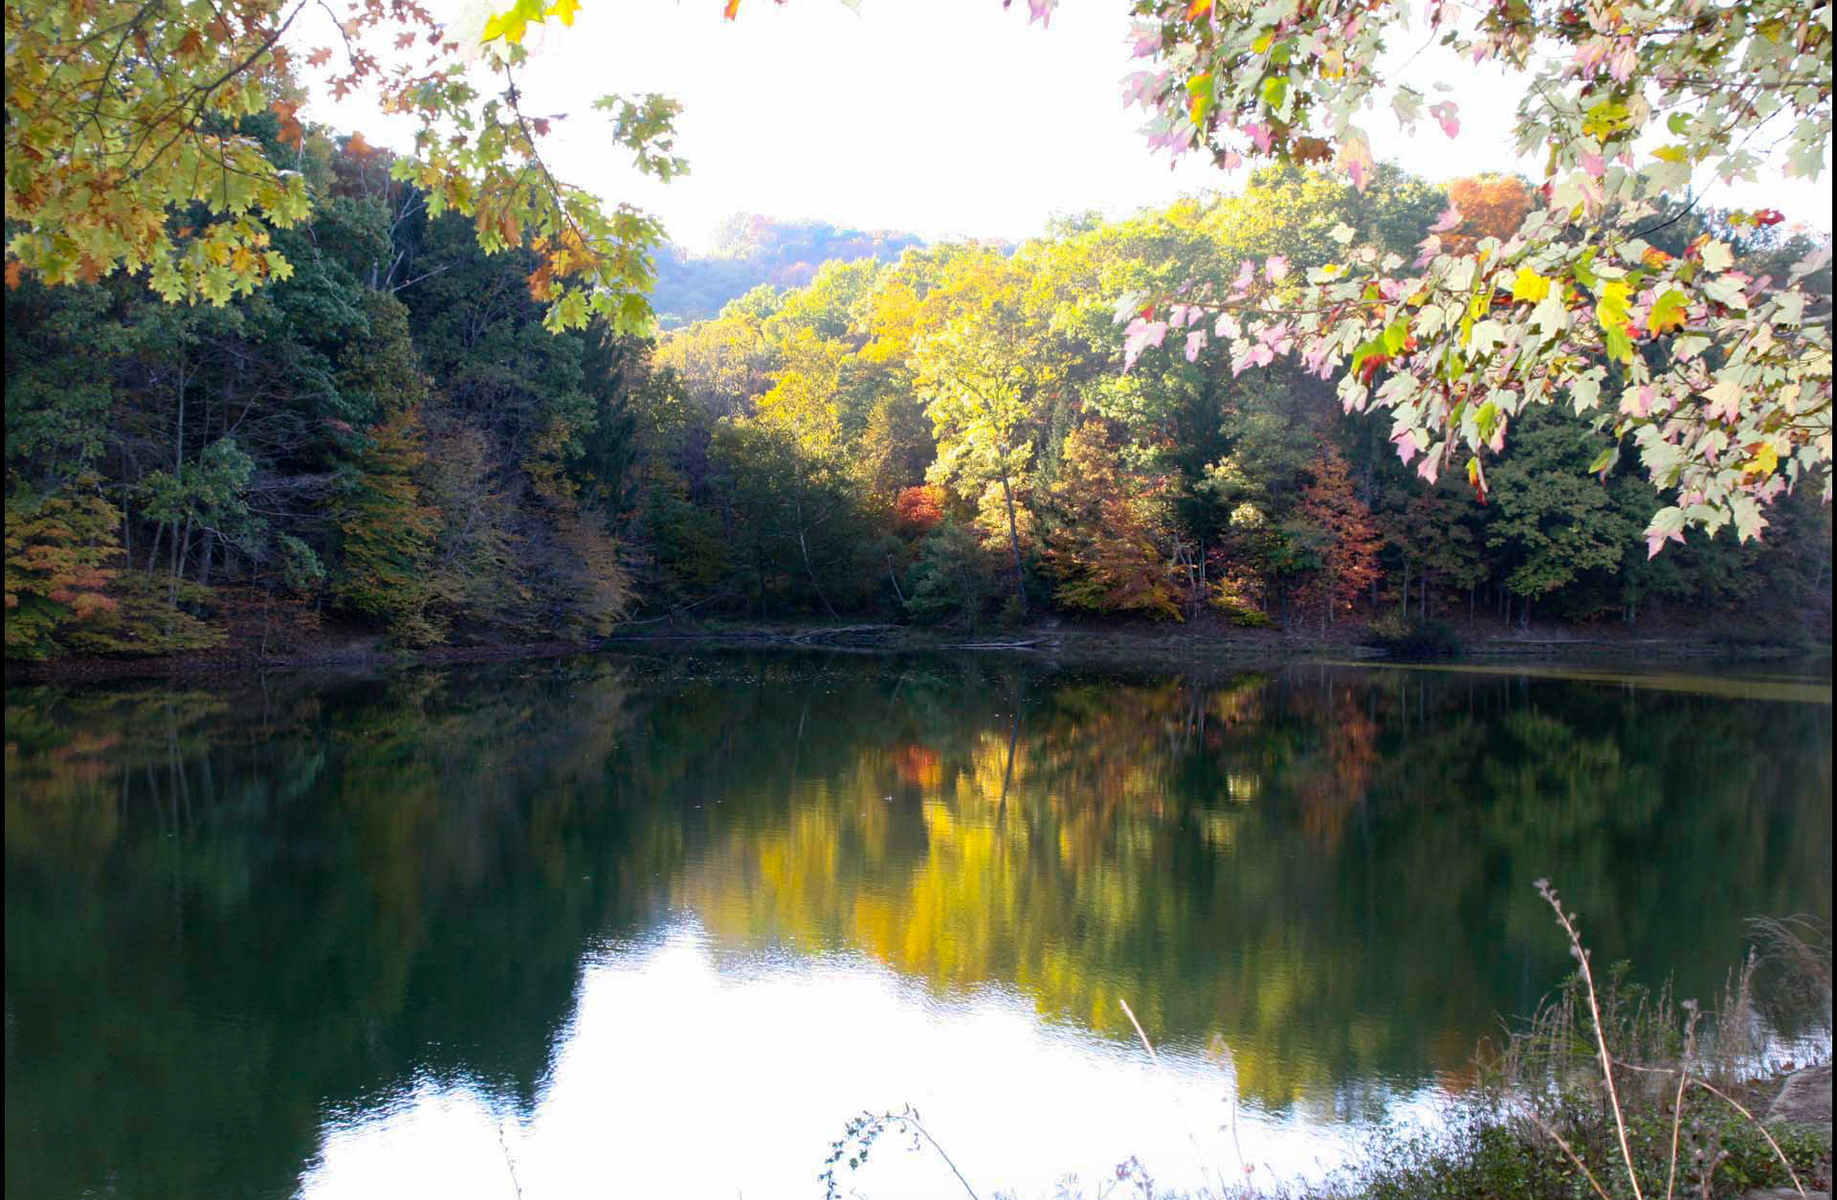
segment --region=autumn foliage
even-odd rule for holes
[[[1311,469],[1315,477],[1305,490],[1301,508],[1304,523],[1317,538],[1316,553],[1319,566],[1309,588],[1320,611],[1322,627],[1353,608],[1360,594],[1380,576],[1378,554],[1382,541],[1368,505],[1356,496],[1343,453],[1327,442]]]
[[[943,504],[945,497],[942,489],[930,484],[903,488],[894,501],[893,527],[896,533],[907,538],[921,537],[931,532],[943,519]]]
[[[1535,204],[1536,198],[1527,183],[1518,176],[1483,175],[1453,180],[1448,187],[1449,200],[1465,219],[1455,230],[1442,236],[1443,245],[1456,253],[1471,253],[1480,240],[1490,237],[1504,241],[1509,239]]]
[[[114,534],[121,515],[99,495],[94,476],[68,496],[9,495],[5,507],[5,641],[8,658],[44,658],[60,648],[52,633],[59,624],[114,609],[115,603],[104,590],[116,573],[112,565],[120,553]]]
[[[1130,480],[1118,469],[1116,447],[1102,422],[1089,421],[1074,429],[1064,444],[1060,478],[1052,490],[1059,519],[1050,536],[1046,558],[1060,579],[1054,597],[1069,608],[1101,613],[1136,613],[1182,621],[1180,582],[1163,542],[1160,480]]]

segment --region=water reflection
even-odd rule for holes
[[[454,1177],[457,1195],[510,1195],[507,1156],[527,1197],[682,1185],[682,1194],[801,1194],[848,1112],[917,1102],[994,1184],[1037,1182],[1152,1154],[1172,1177],[1198,1169],[1173,1103],[1211,1130],[1229,1090],[1244,1098],[1249,1157],[1305,1161],[1312,1132],[1463,1081],[1465,1062],[1497,1012],[1525,1011],[1567,965],[1529,881],[1554,872],[1602,956],[1673,968],[1685,994],[1709,995],[1752,913],[1830,912],[1830,689],[1762,699],[1528,676],[1308,668],[1205,679],[1092,675],[941,661],[740,657],[525,665],[228,690],[9,688],[6,700],[8,1195],[349,1195]],[[1171,1058],[1175,1081],[1150,1079],[1116,999],[1125,996]]]

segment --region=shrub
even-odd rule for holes
[[[1404,617],[1395,613],[1389,613],[1372,622],[1369,627],[1372,640],[1393,657],[1415,659],[1457,656],[1461,651],[1461,644],[1452,627],[1443,621]]]

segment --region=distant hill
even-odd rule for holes
[[[692,255],[670,244],[657,253],[658,282],[653,294],[653,306],[665,329],[715,316],[725,304],[762,283],[785,289],[809,284],[824,261],[870,259],[893,261],[907,248],[924,246],[922,238],[899,231],[865,231],[818,221],[783,221],[742,213],[726,220],[717,231],[714,250],[707,256]]]

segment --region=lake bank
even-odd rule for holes
[[[1323,634],[1296,630],[1246,629],[1211,620],[1188,625],[1144,624],[1082,624],[1054,620],[1014,627],[953,628],[839,621],[763,623],[704,621],[662,626],[633,623],[603,639],[393,648],[373,634],[333,631],[277,654],[234,643],[209,650],[150,657],[72,657],[39,662],[7,661],[6,682],[75,682],[141,678],[185,678],[322,669],[343,671],[559,657],[605,651],[636,653],[701,648],[804,648],[845,652],[1013,654],[1069,666],[1118,666],[1166,669],[1275,667],[1296,661],[1423,662],[1386,652],[1363,623],[1347,622]],[[1489,620],[1451,624],[1459,653],[1426,661],[1442,664],[1560,664],[1617,667],[1665,663],[1751,667],[1764,664],[1829,665],[1831,639],[1784,629],[1734,634],[1723,628],[1686,626],[1658,629],[1535,623],[1526,629]]]

